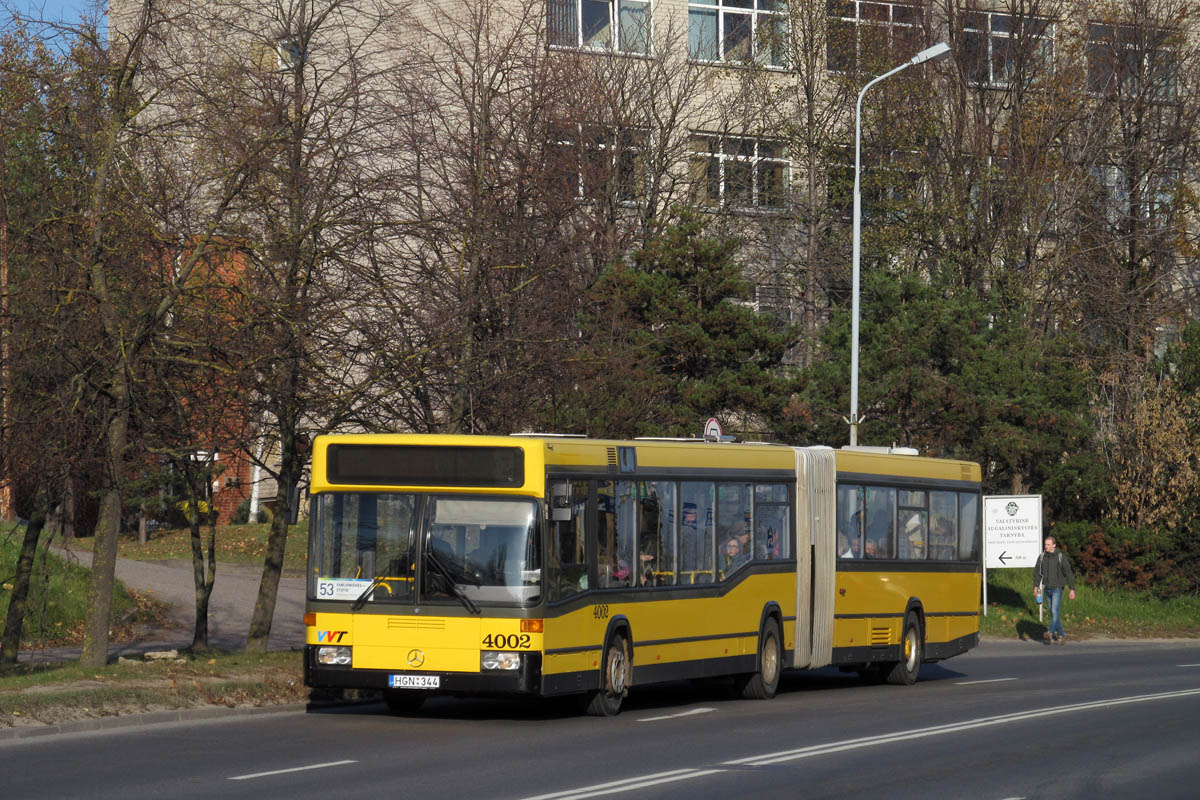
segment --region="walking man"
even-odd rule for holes
[[[1044,541],[1044,552],[1040,554],[1034,566],[1033,577],[1035,588],[1035,596],[1041,603],[1043,591],[1050,607],[1051,617],[1049,629],[1042,636],[1046,643],[1064,644],[1065,634],[1060,618],[1060,609],[1064,587],[1069,587],[1069,599],[1075,600],[1074,578],[1070,561],[1065,553],[1056,549],[1056,539],[1052,536],[1047,536]]]

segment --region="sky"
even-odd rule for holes
[[[85,10],[89,9],[95,4],[87,0],[4,0],[3,5],[13,8],[22,13],[35,17],[43,17],[49,20],[62,20],[68,22],[76,22],[80,20]]]

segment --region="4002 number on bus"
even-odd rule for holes
[[[482,646],[489,649],[502,650],[514,650],[527,649],[531,648],[531,638],[529,634],[490,634],[482,638]]]

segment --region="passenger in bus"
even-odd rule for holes
[[[904,537],[901,544],[906,544],[906,552],[901,553],[902,558],[924,559],[925,555],[925,544],[922,520],[920,514],[913,514],[906,523],[904,530]]]
[[[856,557],[849,543],[849,536],[844,532],[839,532],[837,545],[838,557],[843,559]]]
[[[653,586],[658,585],[658,581],[654,571],[653,562],[654,556],[644,552],[641,556],[642,563],[641,566],[641,572],[639,578],[639,586]]]
[[[877,558],[877,547],[875,541],[872,539],[866,539],[864,546],[864,558]]]
[[[727,539],[724,549],[723,561],[724,565],[724,573],[727,575],[735,571],[748,562],[749,558],[737,536]]]

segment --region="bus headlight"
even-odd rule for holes
[[[481,651],[481,670],[515,670],[519,669],[521,664],[521,654],[514,652]]]
[[[317,662],[321,664],[330,665],[350,665],[352,662],[352,651],[351,647],[345,646],[322,646],[317,649]]]

